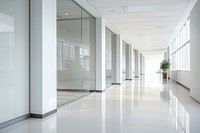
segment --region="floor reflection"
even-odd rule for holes
[[[121,85],[112,87],[101,93],[94,93],[80,100],[62,107],[58,111],[56,114],[41,120],[39,119],[30,119],[22,122],[0,130],[0,133],[67,133],[65,132],[74,133],[144,133],[200,133],[200,105],[189,96],[189,91],[183,88],[174,82],[169,80],[163,81],[159,75],[150,78],[144,77],[130,81],[126,81]]]
[[[177,132],[188,133],[190,133],[190,116],[189,114],[181,103],[173,93],[170,89],[170,108],[171,106],[170,110],[172,114],[173,124]]]

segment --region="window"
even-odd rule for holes
[[[190,70],[190,20],[189,18],[178,33],[174,40],[172,42],[170,48],[171,61],[172,65],[171,69],[174,70]]]

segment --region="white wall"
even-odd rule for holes
[[[190,78],[191,83],[190,94],[193,98],[200,102],[200,89],[199,85],[200,73],[200,61],[198,57],[200,56],[200,35],[200,14],[199,16],[200,10],[200,1],[198,1],[191,12],[190,18],[191,34],[190,32],[191,38],[190,40],[191,44],[191,48],[190,46],[191,54],[191,75],[189,76]]]
[[[189,71],[177,71],[176,78],[177,78],[177,82],[178,82],[189,88],[191,88],[191,76],[190,78],[191,72]]]
[[[200,91],[199,86],[200,62],[197,58],[199,56],[200,46],[200,40],[199,36],[200,32],[200,25],[199,27],[200,21],[199,13],[200,11],[200,2],[198,1],[192,10],[190,16],[190,32],[191,30],[190,37],[191,35],[190,44],[191,42],[190,49],[190,69],[192,70],[188,71],[184,71],[180,70],[176,71],[171,71],[170,74],[170,78],[173,80],[178,82],[182,84],[190,89],[190,96],[197,100],[198,101],[200,101]]]
[[[7,121],[29,114],[29,1],[25,0],[1,0],[0,3],[0,124]]]
[[[171,77],[169,78],[175,81],[177,81],[177,71],[175,70],[170,70],[170,74],[167,76]],[[180,83],[182,83],[181,81]]]
[[[190,71],[178,70],[170,70],[169,72],[169,76],[171,80],[175,81],[185,86],[190,89],[191,87],[191,72]]]

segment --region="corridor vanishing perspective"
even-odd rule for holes
[[[58,109],[58,112],[43,119],[37,119],[31,118],[0,130],[0,133],[71,133],[140,133],[197,133],[200,129],[199,125],[200,121],[200,108],[199,104],[189,96],[189,91],[178,84],[170,80],[162,80],[160,74],[155,74],[155,76],[148,77],[142,76],[140,78],[125,82],[121,85],[112,86],[102,93],[93,93],[80,100],[75,101],[69,104],[64,105]]]

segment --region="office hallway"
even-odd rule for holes
[[[112,87],[101,93],[93,93],[78,101],[65,105],[58,109],[58,112],[44,119],[29,119],[0,130],[0,133],[198,133],[200,130],[200,104],[190,98],[189,91],[172,81],[163,81],[158,73],[155,77],[143,77],[139,79],[135,79],[132,81],[126,81],[121,85]]]

